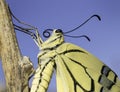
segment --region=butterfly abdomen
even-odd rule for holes
[[[53,71],[54,65],[55,65],[53,60],[51,58],[47,58],[47,59],[42,61],[41,64],[38,65],[40,65],[36,70],[32,84],[31,91],[29,92],[46,92],[48,88],[48,86],[50,82]]]

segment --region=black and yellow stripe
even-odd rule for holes
[[[43,64],[36,69],[36,70],[32,84],[31,92],[46,92],[48,88],[48,86],[50,82],[52,76],[53,70],[55,64],[53,60],[51,59],[47,59],[43,61],[40,63],[45,63]]]

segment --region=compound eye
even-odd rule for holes
[[[63,33],[61,29],[57,29],[56,31],[55,29],[55,33]]]

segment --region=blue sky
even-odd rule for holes
[[[83,38],[73,39],[75,38],[69,38],[65,37],[65,41],[68,42],[78,45],[82,47],[90,52],[101,60],[106,64],[120,76],[120,56],[119,58],[120,52],[120,25],[120,1],[118,0],[7,0],[7,1],[10,6],[12,11],[16,17],[25,22],[33,25],[38,28],[41,35],[42,37],[42,33],[45,29],[50,28],[55,29],[59,28],[63,30],[64,31],[68,31],[79,25],[92,15],[96,14],[100,15],[102,20],[100,21],[99,21],[95,18],[94,18],[87,23],[78,30],[77,29],[74,33],[70,33],[75,35],[77,34],[81,35],[85,34],[91,38],[91,42],[89,42]],[[23,33],[16,31],[17,36],[19,44],[19,46],[23,55],[29,56],[33,62],[35,67],[36,67],[37,63],[37,55],[39,51],[38,47],[36,45],[31,38],[27,35]],[[48,92],[54,91],[55,89],[55,76],[54,76]],[[4,79],[0,77],[0,80],[3,84],[4,80]],[[1,70],[0,73],[0,74],[4,75],[3,74]],[[45,40],[44,36],[42,38]],[[0,65],[0,71],[1,67]]]

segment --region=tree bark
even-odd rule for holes
[[[24,59],[20,52],[17,42],[16,37],[16,33],[15,35],[14,28],[12,22],[11,16],[9,12],[8,7],[5,1],[6,0],[0,0],[0,57],[2,61],[2,65],[6,81],[6,84],[7,92],[29,92],[28,84],[29,78],[32,72],[33,72],[33,68],[32,64],[29,59],[25,57]]]

